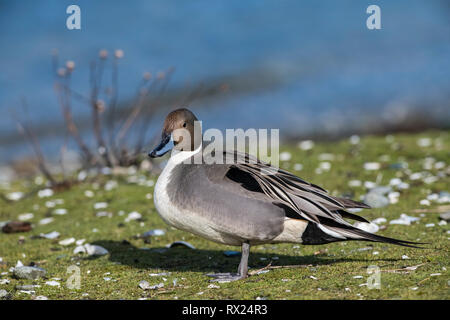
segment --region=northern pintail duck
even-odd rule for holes
[[[307,245],[325,244],[338,241],[359,240],[382,242],[406,246],[417,243],[375,235],[352,226],[345,218],[366,222],[366,219],[346,211],[350,208],[371,208],[367,205],[353,200],[331,196],[323,188],[305,181],[287,171],[280,169],[270,171],[273,167],[255,158],[250,164],[252,157],[244,153],[225,151],[222,156],[242,160],[234,163],[223,161],[224,164],[205,164],[210,162],[204,161],[200,164],[193,164],[192,158],[202,152],[201,131],[194,130],[197,118],[190,110],[182,108],[171,112],[166,118],[163,126],[161,143],[148,156],[159,157],[172,150],[171,157],[157,180],[154,197],[155,206],[162,219],[168,224],[174,227],[222,244],[243,247],[237,274],[229,273],[212,274],[214,281],[230,281],[248,277],[248,258],[251,245],[271,243],[297,243]],[[177,129],[184,130],[193,139],[185,139],[177,133]]]

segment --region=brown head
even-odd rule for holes
[[[169,151],[174,149],[178,151],[192,151],[197,149],[200,145],[202,140],[201,133],[201,129],[198,124],[196,116],[189,110],[185,108],[181,108],[171,112],[167,116],[164,122],[160,144],[148,155],[153,158],[162,156]],[[198,129],[196,131],[195,129],[197,125]]]

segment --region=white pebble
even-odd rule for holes
[[[380,163],[376,162],[366,162],[364,165],[364,169],[369,171],[378,170],[379,170],[381,166]]]
[[[81,181],[85,180],[87,176],[87,175],[86,171],[82,170],[83,171],[80,171],[77,177],[78,180]]]
[[[331,163],[329,162],[321,162],[320,164],[319,162],[319,167],[320,169],[325,171],[329,171],[331,167]]]
[[[393,204],[398,203],[400,194],[399,192],[390,192],[388,195],[389,200],[391,204]]]
[[[45,218],[40,220],[39,223],[41,225],[45,225],[50,223],[54,221],[54,218],[48,217],[50,218]]]
[[[382,217],[378,218],[377,218],[372,221],[372,223],[379,224],[385,223],[387,222],[386,218]]]
[[[279,159],[282,161],[289,161],[291,158],[291,153],[287,152],[281,152],[279,155]]]
[[[23,196],[23,192],[13,192],[6,195],[6,196],[9,200],[16,201],[20,200]]]
[[[96,215],[98,217],[110,217],[110,218],[114,215],[110,212],[104,211],[99,211],[101,212],[97,212]]]
[[[410,180],[418,180],[422,178],[423,176],[423,174],[419,172],[417,173],[413,173],[409,176]]]
[[[69,238],[59,241],[59,244],[65,246],[75,243],[75,238],[71,237],[73,238]]]
[[[59,288],[60,284],[58,281],[48,281],[44,284],[51,286],[58,286]]]
[[[41,190],[38,193],[38,197],[42,198],[45,197],[49,197],[53,195],[54,193],[52,189],[47,189],[49,188]]]
[[[431,146],[431,144],[432,142],[430,138],[421,138],[417,140],[417,145],[421,147],[427,147]]]
[[[24,221],[31,220],[34,216],[34,214],[32,213],[23,213],[18,216],[18,218],[20,221]]]
[[[45,205],[47,208],[52,208],[56,206],[56,203],[53,201],[47,201],[46,200]]]
[[[439,170],[445,168],[445,164],[446,166],[445,162],[439,161],[440,162],[436,162],[434,166],[436,170],[437,169]]]
[[[360,222],[356,222],[353,226],[364,231],[371,233],[376,233],[378,230],[379,232],[379,227],[377,224],[373,223]]]
[[[424,183],[428,184],[432,184],[437,181],[438,181],[438,178],[434,176],[430,176],[428,177],[427,177],[424,179],[423,180]]]
[[[417,221],[421,218],[413,217],[409,216],[405,214],[401,214],[399,219],[392,220],[391,219],[390,224],[394,224],[409,225],[413,222]]]
[[[360,187],[362,184],[363,183],[359,180],[350,180],[348,183],[349,186],[352,187]]]
[[[160,283],[156,285],[151,286],[147,281],[144,280],[139,283],[139,287],[145,290],[153,290],[164,287],[164,283]]]
[[[389,185],[392,186],[396,186],[402,183],[402,180],[399,178],[394,178],[390,180]]]
[[[149,187],[153,187],[154,185],[154,180],[147,180],[145,183],[146,186]]]
[[[303,140],[305,141],[301,141],[298,145],[300,149],[305,150],[309,150],[313,148],[314,146],[314,142],[311,140]]]
[[[158,236],[162,236],[165,235],[165,231],[161,229],[154,229],[149,231],[148,231],[143,234],[142,237]]]
[[[37,185],[43,185],[41,184],[45,181],[44,180],[41,176],[37,176],[34,180],[34,183]]]
[[[330,153],[323,153],[321,154],[320,154],[318,158],[320,162],[321,161],[334,161],[335,159],[335,155]]]
[[[84,193],[85,196],[91,198],[95,196],[93,195],[95,195],[93,191],[90,190],[86,190]]]
[[[108,207],[108,203],[104,202],[99,202],[94,204],[94,209],[103,209]]]
[[[60,235],[60,233],[56,231],[52,231],[54,232],[51,232],[47,234],[41,234],[41,238],[42,237],[49,239],[55,239],[59,237]]]
[[[117,187],[118,185],[117,181],[113,180],[109,180],[105,185],[105,187],[104,187],[106,191],[109,191]]]
[[[427,196],[427,200],[431,201],[435,201],[439,199],[439,195],[435,193],[434,193],[432,194],[431,194]]]
[[[83,246],[78,246],[74,249],[73,253],[75,254],[80,253],[86,253],[91,256],[100,255],[104,255],[109,253],[108,250],[102,247],[97,245],[86,244]]]
[[[360,137],[357,135],[352,135],[349,140],[351,144],[353,144],[354,145],[359,143],[360,141]]]
[[[56,209],[52,212],[54,213],[52,214],[63,215],[67,214],[67,210],[63,208],[57,208],[59,209]]]
[[[409,189],[410,185],[407,183],[403,182],[398,185],[397,186],[398,189],[404,190]]]
[[[372,189],[376,187],[378,185],[375,182],[367,181],[364,182],[364,187],[367,189]]]
[[[125,217],[125,222],[128,222],[133,220],[137,220],[142,218],[142,215],[139,213],[135,211],[134,211],[130,213],[129,213],[127,217],[126,219]]]

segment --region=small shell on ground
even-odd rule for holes
[[[44,284],[51,286],[55,286],[59,287],[60,285],[61,284],[57,281],[55,281],[51,280],[53,281],[48,281]]]
[[[47,239],[55,239],[59,237],[60,235],[60,233],[56,231],[51,232],[46,234],[42,234],[41,232],[40,236]]]
[[[378,230],[379,232],[379,227],[377,224],[373,223],[360,222],[356,222],[353,226],[364,231],[371,233],[376,233]]]
[[[44,218],[39,221],[40,226],[41,225],[45,225],[50,223],[54,221],[54,218],[50,217],[48,218]]]
[[[73,238],[69,238],[59,241],[59,244],[65,246],[75,243],[75,238],[71,237]]]
[[[108,203],[104,202],[99,202],[94,204],[94,209],[103,209],[108,207]]]
[[[137,220],[142,218],[142,215],[138,212],[134,211],[130,213],[129,213],[127,217],[126,219],[125,217],[125,222],[128,222],[133,220]]]
[[[81,253],[86,253],[90,256],[100,255],[104,255],[109,253],[108,250],[102,247],[97,245],[86,244],[82,246],[81,245],[76,247],[73,252],[74,254]]]
[[[183,246],[187,247],[191,249],[196,249],[193,245],[187,242],[183,241],[176,241],[172,243],[167,245],[166,247],[168,248],[172,248],[178,246]]]
[[[154,230],[150,230],[142,234],[142,237],[147,238],[145,237],[156,236],[161,236],[165,235],[165,231],[161,229],[152,229]]]
[[[18,216],[18,220],[23,221],[25,221],[33,219],[34,215],[33,213],[23,213]]]

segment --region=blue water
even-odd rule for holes
[[[437,118],[449,120],[450,76],[450,3],[444,0],[418,1],[405,0],[391,1],[271,1],[267,0],[189,1],[146,0],[124,1],[0,1],[0,134],[16,129],[9,115],[12,110],[19,110],[21,96],[28,100],[30,117],[36,122],[59,118],[60,114],[53,88],[50,52],[56,47],[62,59],[76,61],[72,84],[78,91],[87,93],[89,63],[103,47],[111,52],[119,47],[126,53],[120,64],[120,96],[123,100],[132,96],[144,71],[155,73],[173,66],[177,69],[171,85],[181,86],[227,75],[238,75],[249,70],[261,70],[282,81],[280,85],[236,96],[231,93],[226,98],[215,102],[214,108],[198,109],[198,114],[209,127],[267,127],[293,133],[324,128],[332,132],[367,117],[389,118],[394,107],[404,106],[403,110],[420,105]],[[77,3],[81,8],[82,30],[66,30],[66,6]],[[366,28],[366,7],[371,4],[379,4],[382,15],[382,29],[373,31]],[[89,109],[80,105],[73,111],[77,114],[89,113]],[[12,153],[0,146],[0,158]],[[193,102],[194,109],[210,102]]]

